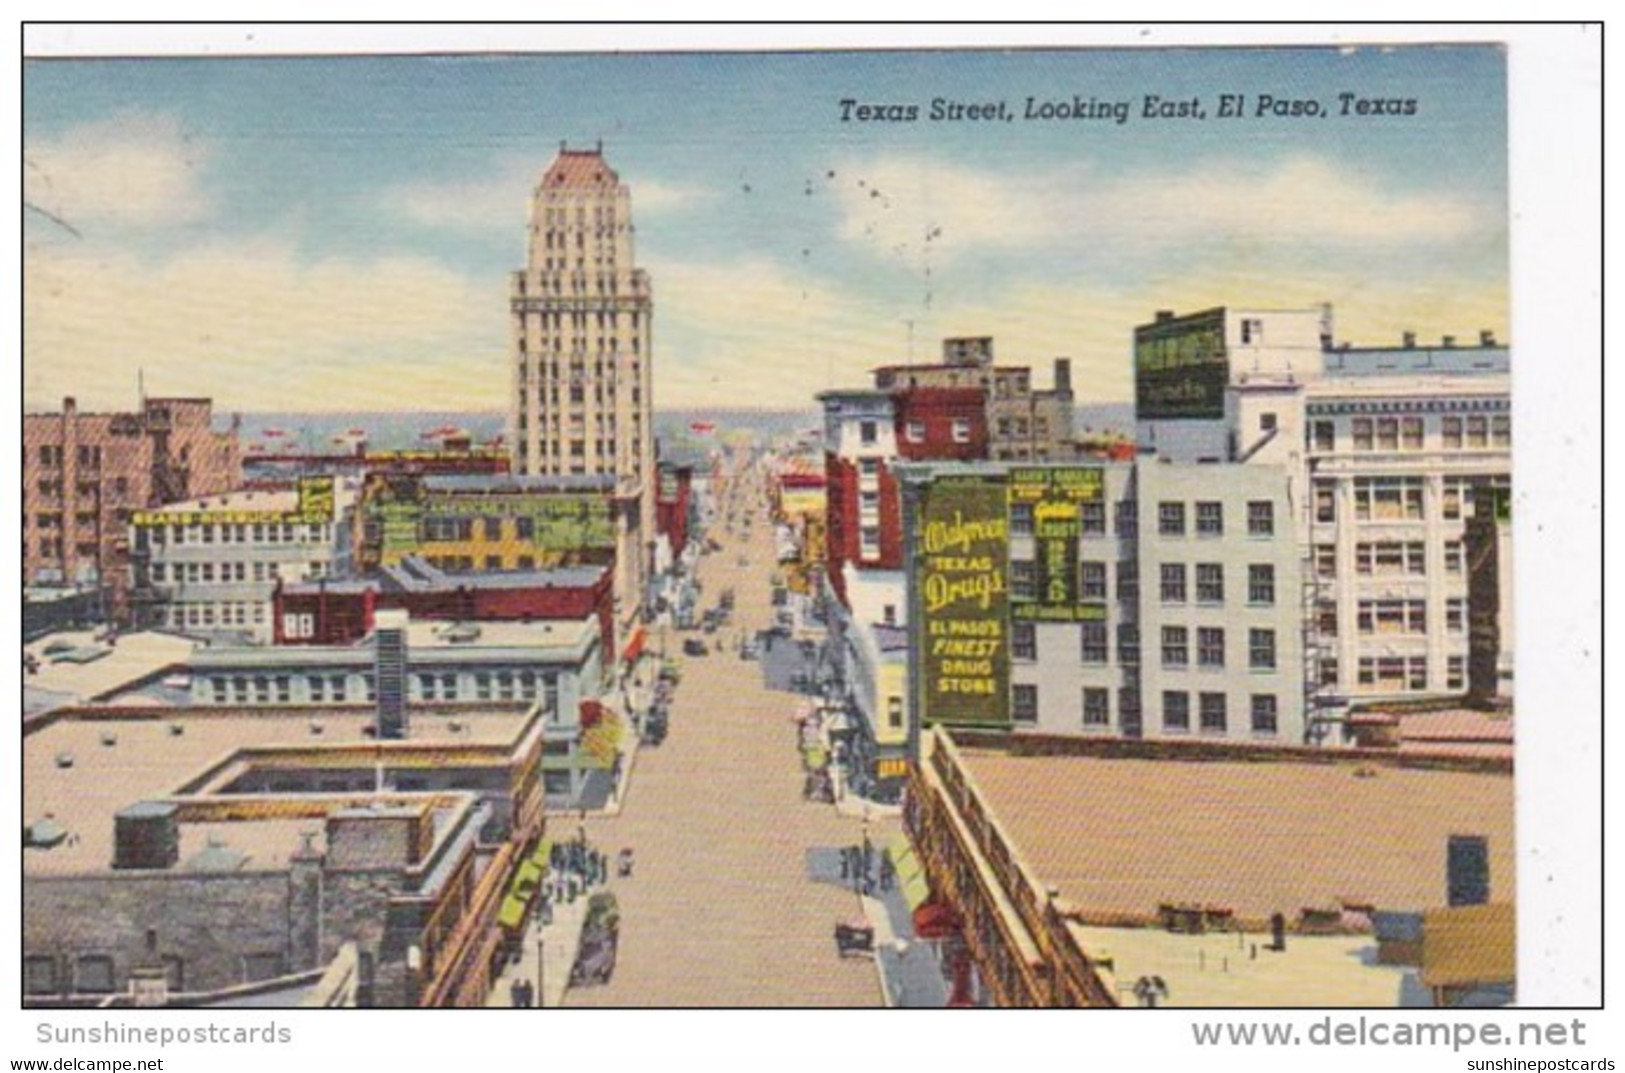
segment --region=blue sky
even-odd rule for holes
[[[873,365],[932,355],[943,334],[993,334],[1000,360],[1042,366],[1068,355],[1086,400],[1128,399],[1131,328],[1159,308],[1336,306],[1338,336],[1358,343],[1508,329],[1504,54],[1494,46],[1374,48],[33,61],[24,68],[25,197],[38,210],[25,215],[25,404],[44,408],[73,393],[87,406],[129,406],[141,368],[150,393],[210,394],[231,410],[502,408],[507,390],[507,273],[522,264],[528,190],[560,145],[603,141],[607,158],[632,188],[638,259],[654,279],[657,405],[805,405],[824,386],[861,384]],[[1022,121],[1026,99],[1071,101],[1073,97],[1131,104],[1129,121]],[[929,122],[936,99],[1008,102],[1012,122]],[[844,99],[920,106],[916,123],[841,122]],[[1414,116],[1340,116],[1341,93],[1417,101]],[[1253,117],[1259,95],[1319,100],[1333,115],[1317,118]],[[1201,99],[1206,120],[1145,120],[1144,95]],[[1222,92],[1246,95],[1248,119],[1217,119]]]

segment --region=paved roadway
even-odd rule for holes
[[[620,901],[621,923],[617,968],[609,985],[568,991],[566,1006],[871,1006],[882,1002],[875,964],[866,957],[839,958],[832,937],[834,922],[862,917],[854,894],[807,878],[806,850],[856,843],[860,836],[859,822],[839,816],[831,806],[806,802],[792,716],[799,697],[765,688],[759,663],[743,661],[731,650],[683,660],[683,675],[671,711],[670,734],[662,746],[640,750],[620,816],[587,817],[588,838],[611,854],[623,846],[635,847],[635,876],[610,882]],[[771,616],[772,533],[755,480],[741,491],[754,522],[748,543],[723,531],[721,510],[714,534],[723,549],[699,560],[703,607],[713,606],[725,587],[736,589],[735,615],[717,635],[670,632],[667,650],[677,651],[683,637],[725,638],[732,650],[742,628],[753,632],[768,626]],[[555,816],[549,822],[554,838],[574,834],[575,817]]]

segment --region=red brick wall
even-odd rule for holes
[[[986,459],[988,452],[988,431],[984,391],[979,388],[944,388],[922,387],[896,392],[896,432],[899,456],[909,460],[965,460]],[[963,443],[956,440],[953,433],[955,421],[968,425],[968,434]],[[908,434],[911,426],[923,426],[924,441],[915,442]]]

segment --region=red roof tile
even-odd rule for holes
[[[561,149],[558,155],[543,176],[542,183],[548,187],[614,187],[620,182],[617,173],[604,162],[601,151]]]

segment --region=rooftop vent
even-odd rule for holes
[[[1493,331],[1486,329],[1480,331],[1479,336],[1480,347],[1492,347],[1496,345],[1496,339]]]
[[[1453,335],[1443,335],[1441,341],[1442,347],[1448,349],[1454,348],[1456,344],[1456,337]]]
[[[175,722],[168,725],[168,731],[171,736],[183,736],[185,732],[185,728],[183,724]]]
[[[58,752],[55,758],[56,766],[64,769],[73,767],[75,760],[73,753],[69,751]]]
[[[1416,332],[1407,330],[1402,333],[1402,346],[1408,349],[1416,347]]]
[[[309,723],[309,732],[313,735],[320,735],[324,733],[324,726],[321,721],[312,719]]]
[[[111,747],[117,744],[117,735],[110,731],[105,731],[101,733],[99,740],[102,746],[107,747]]]

